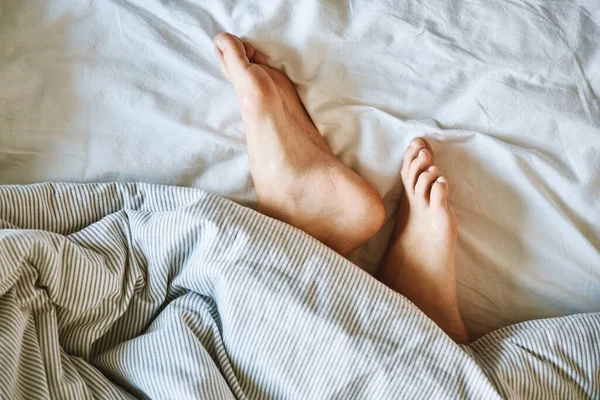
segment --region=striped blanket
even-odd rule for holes
[[[303,232],[229,201],[195,189],[138,184],[43,184],[0,188],[0,399],[72,398],[238,399],[397,398],[600,398],[600,313],[522,323],[493,332],[467,347],[456,345],[411,303]]]

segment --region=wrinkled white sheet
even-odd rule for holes
[[[254,198],[239,111],[232,89],[220,73],[213,57],[212,36],[226,29],[250,40],[293,79],[311,116],[337,155],[374,185],[385,199],[389,219],[383,231],[351,258],[360,265],[373,272],[386,244],[401,190],[398,174],[403,151],[411,138],[423,134],[435,140],[436,162],[452,182],[451,200],[460,224],[458,266],[460,304],[469,328],[475,336],[518,321],[600,310],[600,4],[596,0],[557,2],[535,1],[297,1],[242,2],[238,1],[61,0],[0,1],[0,183],[136,181],[198,187],[251,206]]]

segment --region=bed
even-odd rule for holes
[[[369,181],[385,199],[387,221],[379,234],[349,258],[369,274],[376,270],[389,238],[402,190],[399,177],[402,154],[412,138],[422,135],[432,140],[438,165],[451,182],[451,201],[459,221],[459,244],[457,264],[459,304],[470,333],[474,339],[519,322],[600,311],[600,61],[600,5],[595,1],[546,2],[542,1],[304,1],[241,2],[235,1],[58,1],[26,0],[0,3],[0,184],[141,182],[199,189],[250,207],[255,203],[239,109],[232,89],[220,72],[213,56],[212,36],[227,30],[252,42],[293,80],[312,119],[339,158]]]

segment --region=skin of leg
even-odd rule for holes
[[[382,226],[385,215],[385,209],[380,196],[372,186],[340,161],[332,152],[310,118],[290,80],[282,73],[268,66],[266,57],[251,44],[227,33],[215,36],[215,54],[223,72],[235,89],[242,112],[250,165],[250,170],[257,194],[258,211],[288,223],[308,233],[341,254],[346,255],[375,235]]]
[[[251,172],[256,187],[259,211],[289,223],[307,232],[342,254],[347,254],[373,236],[381,227],[385,214],[381,198],[369,184],[342,164],[333,154],[310,119],[290,81],[281,73],[269,67],[265,56],[251,45],[230,34],[220,34],[215,39],[215,54],[224,73],[233,85],[241,106],[248,146]],[[447,274],[437,273],[431,267],[453,258],[456,238],[452,247],[452,219],[454,214],[446,204],[447,182],[442,179],[433,183],[429,192],[427,182],[419,178],[433,161],[433,152],[425,140],[413,147],[403,166],[403,182],[407,188],[394,239],[395,243],[390,246],[381,276],[388,285],[409,297],[458,342],[469,341],[457,308],[449,303],[455,303],[455,280],[449,279],[454,271],[453,261],[448,263]],[[428,274],[419,273],[419,261],[414,250],[425,247],[419,237],[426,236],[438,224],[447,235],[439,235],[440,256],[424,260]],[[435,205],[429,213],[423,209],[423,197]],[[445,293],[443,302],[431,300],[435,294]],[[396,244],[404,241],[411,243],[408,247]],[[430,180],[435,170],[424,175]]]
[[[395,229],[378,276],[381,281],[409,299],[444,330],[457,343],[465,344],[469,342],[468,335],[459,311],[456,293],[455,259],[456,255],[457,227],[455,214],[448,202],[449,184],[433,163],[433,153],[429,144],[426,140],[419,138],[413,141],[405,153],[401,174],[405,190],[398,214]]]

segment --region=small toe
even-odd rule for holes
[[[256,52],[256,50],[252,44],[248,42],[244,41],[241,41],[241,38],[240,40],[243,44],[246,54],[246,56],[251,63],[253,58]]]
[[[264,65],[268,65],[267,60],[265,55],[258,50],[250,43],[246,41],[243,41],[243,44],[246,50],[246,52],[247,56],[250,61],[250,62],[259,64]]]
[[[421,138],[421,139],[424,143],[426,149],[430,152],[432,163],[433,164],[435,160],[435,155],[431,146],[431,145],[427,139]]]
[[[256,50],[254,55],[251,61],[262,65],[268,66],[268,64],[267,57],[261,52],[257,50]]]
[[[413,161],[418,155],[420,150],[426,148],[425,142],[421,138],[417,138],[412,140],[409,146],[405,151],[401,171],[403,178],[407,178],[410,166]]]
[[[411,191],[414,191],[418,178],[420,174],[431,166],[431,155],[427,149],[422,149],[418,152],[418,156],[414,159],[410,165],[409,170],[406,176],[404,184],[406,189],[410,188]]]
[[[448,195],[449,190],[448,187],[448,183],[445,177],[440,176],[435,181],[432,186],[430,200],[430,204],[434,205],[443,206],[447,205]]]
[[[415,188],[415,194],[421,198],[429,202],[430,198],[431,186],[436,180],[439,176],[439,172],[436,166],[431,166],[424,172],[419,175]]]

